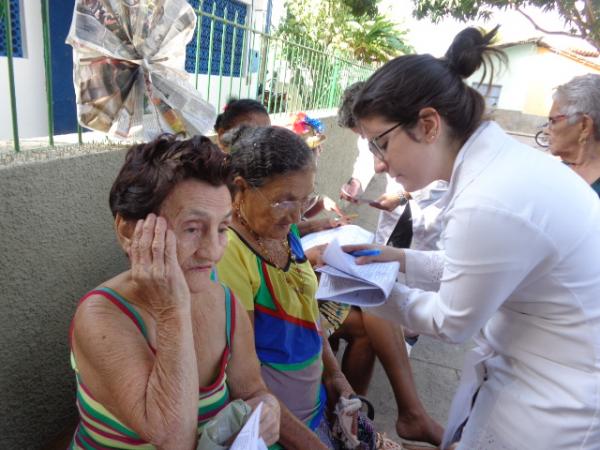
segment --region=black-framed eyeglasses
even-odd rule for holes
[[[374,156],[380,160],[383,161],[388,148],[380,146],[378,140],[385,136],[397,128],[401,127],[402,125],[400,122],[373,138],[368,140],[368,145],[369,149]]]

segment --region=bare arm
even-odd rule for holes
[[[329,407],[333,407],[336,403],[341,395],[346,398],[355,393],[340,368],[337,360],[331,348],[327,337],[321,332],[323,347],[323,351],[322,355],[324,368],[323,379],[325,386],[327,390]]]
[[[144,338],[129,318],[103,299],[91,299],[80,308],[75,318],[73,346],[82,380],[96,399],[145,440],[161,448],[189,450],[196,444],[198,385],[197,363],[194,348],[190,309],[190,293],[177,261],[175,235],[166,229],[166,222],[151,215],[144,221],[138,223],[132,242],[131,256],[132,266],[131,274],[156,323],[156,353],[152,354]]]
[[[319,439],[317,435],[313,432],[290,411],[283,403],[279,401],[280,411],[280,420],[279,441],[287,450],[303,450],[308,448],[318,450],[326,450],[327,448]],[[245,340],[251,344],[251,352],[256,356],[254,344],[253,328],[249,328],[250,335]],[[253,327],[254,320],[254,316],[253,311],[247,311],[250,323]],[[258,374],[260,377],[260,372],[258,368],[258,359],[255,357]],[[261,383],[264,383],[261,377]],[[241,375],[246,376],[243,372]]]
[[[260,433],[267,445],[271,445],[279,441],[280,425],[280,405],[276,397],[269,392],[261,376],[258,359],[255,351],[253,329],[244,308],[236,300],[236,326],[233,340],[232,357],[227,367],[228,386],[233,398],[240,398],[246,401],[254,408],[261,402],[264,402],[260,424]]]

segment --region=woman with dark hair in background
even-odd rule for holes
[[[444,197],[442,244],[445,252],[428,252],[379,246],[380,255],[358,258],[357,263],[398,260],[407,277],[407,285],[398,283],[385,305],[370,310],[422,334],[434,335],[448,342],[462,342],[474,336],[476,347],[467,353],[460,386],[454,398],[442,446],[446,449],[455,441],[460,449],[597,449],[600,441],[600,301],[600,202],[586,183],[563,164],[511,138],[496,124],[484,119],[484,101],[480,94],[464,82],[496,50],[489,46],[496,30],[485,35],[470,27],[456,36],[445,57],[438,59],[428,55],[404,55],[389,62],[371,76],[354,104],[354,114],[375,158],[409,191],[417,190],[438,179],[449,181],[448,195]],[[345,249],[349,252],[366,246],[350,246]]]
[[[550,144],[550,150],[554,156],[558,156],[589,184],[600,197],[600,74],[587,74],[574,78],[570,81],[556,88],[553,98],[553,104],[549,113],[547,128]]]
[[[110,207],[114,216],[117,240],[129,258],[130,268],[86,294],[81,300],[73,319],[71,330],[71,362],[76,373],[78,406],[80,421],[70,448],[161,449],[193,450],[205,424],[233,399],[242,398],[255,408],[262,401],[261,435],[269,445],[278,441],[280,412],[278,401],[267,390],[261,376],[253,342],[252,328],[245,311],[228,289],[211,280],[212,270],[223,254],[227,243],[226,232],[231,221],[231,171],[224,154],[203,135],[179,142],[172,136],[162,136],[151,142],[132,146],[110,192]]]

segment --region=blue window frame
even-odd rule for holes
[[[234,26],[226,25],[215,19],[212,50],[211,75],[218,75],[220,66],[221,46],[224,45],[223,75],[228,77],[231,72],[235,78],[241,76],[243,52],[244,30],[237,27],[235,47],[233,49]],[[227,8],[227,20],[234,22],[236,11],[238,15],[237,22],[244,25],[247,13],[247,5],[236,0],[203,0],[202,5],[202,11],[212,14],[213,4],[216,4],[215,15],[223,18],[225,8]],[[203,74],[208,74],[208,66],[210,35],[211,19],[200,15],[197,20],[201,20],[200,34],[200,45],[198,73]],[[197,28],[187,48],[185,68],[188,73],[195,73],[195,61],[197,42]],[[198,10],[199,0],[188,0],[195,10]],[[222,44],[223,25],[225,28],[225,38]],[[233,59],[233,72],[231,65]]]
[[[4,0],[0,2],[1,9],[0,14],[0,56],[7,56],[7,30],[5,29],[4,14],[4,1],[8,1],[10,6],[10,14],[12,37],[12,44],[13,56],[18,57],[23,57],[22,36],[21,31],[20,0]]]

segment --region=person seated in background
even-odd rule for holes
[[[219,279],[232,289],[246,308],[254,326],[254,338],[264,380],[269,388],[282,403],[280,443],[289,449],[335,449],[330,423],[325,415],[326,405],[335,405],[340,397],[347,399],[354,395],[354,391],[341,371],[327,341],[321,336],[319,311],[315,297],[317,279],[303,252],[297,232],[292,226],[300,221],[301,215],[313,203],[316,166],[314,155],[302,139],[289,130],[278,127],[256,128],[243,125],[222,136],[222,141],[230,150],[237,191],[234,200],[234,214],[228,235],[229,244],[223,257],[217,266]],[[391,440],[378,436],[379,448],[399,448]]]
[[[268,445],[278,441],[280,412],[278,401],[267,389],[262,379],[253,343],[253,330],[247,315],[230,290],[211,280],[211,272],[223,254],[227,243],[226,233],[232,217],[230,188],[231,170],[223,153],[204,136],[179,141],[172,136],[162,136],[151,142],[132,146],[110,192],[110,203],[118,242],[128,256],[130,269],[102,283],[81,299],[71,325],[71,363],[76,374],[77,398],[80,419],[70,449],[108,448],[129,449],[136,447],[193,450],[205,424],[233,399],[241,398],[254,407],[263,402],[259,432]]]
[[[218,115],[214,127],[216,132],[219,145],[224,151],[228,151],[222,142],[223,135],[231,129],[243,124],[257,127],[270,126],[271,122],[268,112],[264,106],[256,100],[248,99],[230,99],[222,113]],[[350,222],[350,220],[331,198],[319,195],[314,197],[314,204],[310,206],[302,221],[297,225],[301,236],[314,232],[334,228]],[[321,150],[320,144],[325,140],[325,134],[310,133],[313,137],[308,145],[318,154]],[[323,210],[334,212],[337,216],[322,218],[314,218]],[[314,128],[308,128],[308,125],[302,125],[300,118],[289,126],[303,127],[307,133]],[[299,113],[303,117],[307,116],[303,113]],[[311,124],[316,123],[311,120]]]
[[[600,74],[587,74],[578,76],[566,83],[557,87],[553,97],[553,102],[549,114],[547,126],[547,132],[549,136],[550,150],[552,154],[559,157],[589,184],[600,197]]]

